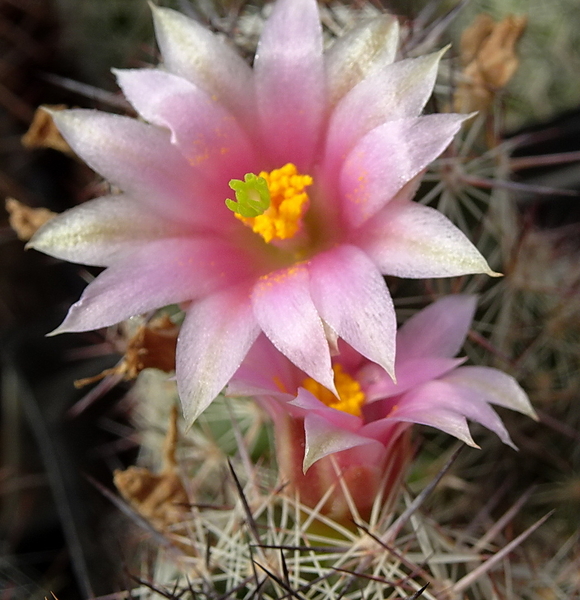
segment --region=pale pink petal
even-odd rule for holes
[[[391,298],[382,276],[372,261],[357,246],[343,245],[314,257],[308,265],[312,298],[320,316],[342,339],[368,359],[380,365],[393,376],[394,374],[396,318]]]
[[[285,355],[296,365],[311,377],[332,391],[336,393],[328,345],[322,323],[310,294],[308,270],[305,266],[296,266],[276,271],[260,278],[254,288],[252,298],[255,316],[261,328],[277,349]]]
[[[412,359],[434,357],[450,358],[458,354],[465,341],[475,313],[478,298],[474,295],[457,294],[444,297],[431,304],[406,321],[397,334],[398,357],[402,362]]]
[[[313,414],[307,414],[304,421],[305,435],[306,440],[305,445],[303,468],[305,474],[312,464],[324,457],[341,451],[360,446],[375,446],[381,450],[383,445],[371,438],[362,436],[347,430],[338,428],[319,415]]]
[[[372,438],[380,442],[387,448],[406,430],[412,426],[413,422],[397,421],[386,419],[381,419],[370,423],[365,424],[359,431],[359,435]]]
[[[389,423],[398,422],[404,422],[414,424],[420,424],[436,428],[457,438],[470,446],[478,448],[470,433],[466,418],[460,414],[445,408],[433,407],[431,403],[426,402],[422,404],[416,403],[403,407],[389,415],[385,422],[379,420],[366,424],[360,433],[378,439],[385,435],[385,429],[389,432]]]
[[[401,351],[398,347],[397,354],[397,359],[395,363],[396,384],[380,366],[369,362],[357,372],[356,378],[365,393],[367,402],[372,402],[376,400],[402,394],[415,386],[437,378],[451,371],[464,362],[466,359],[436,358],[438,357],[413,358],[406,360],[400,360]]]
[[[327,406],[315,396],[304,388],[300,387],[297,392],[295,398],[286,405],[290,407],[301,409],[301,415],[308,414],[317,414],[322,417],[335,428],[355,431],[360,429],[362,423],[361,418],[346,412],[333,408]]]
[[[209,216],[202,211],[191,210],[196,198],[199,182],[187,161],[171,143],[169,133],[131,118],[92,110],[75,109],[52,113],[54,120],[64,137],[74,150],[88,165],[123,191],[147,204],[157,211],[161,205],[168,217],[191,222],[207,221]]]
[[[171,304],[187,301],[213,292],[218,289],[231,285],[249,276],[247,267],[240,263],[239,254],[235,249],[218,240],[198,238],[171,238],[151,241],[109,267],[87,286],[80,300],[72,306],[64,322],[54,333],[91,330],[111,325],[133,316]]]
[[[189,426],[223,389],[234,374],[259,334],[259,330],[251,308],[249,288],[245,285],[231,287],[218,293],[210,295],[193,304],[188,310],[178,338],[176,373],[179,393],[186,422]]]
[[[333,113],[329,125],[326,146],[325,164],[327,169],[334,170],[344,156],[350,151],[360,138],[383,123],[418,116],[423,109],[433,89],[442,52],[438,52],[427,56],[399,61],[375,71],[351,90],[340,102]],[[422,143],[433,135],[427,130],[422,137]]]
[[[274,166],[281,166],[288,162],[293,162],[302,170],[309,168],[318,148],[325,101],[325,81],[323,57],[322,33],[316,0],[278,0],[273,7],[272,14],[265,24],[259,43],[254,64],[257,100],[262,127],[264,143]]]
[[[220,103],[228,108],[242,123],[255,121],[255,107],[252,69],[225,39],[219,37],[197,22],[176,11],[151,5],[157,41],[162,54],[164,66],[172,73],[185,78],[203,89]]]
[[[283,354],[279,353],[266,336],[262,334],[258,338],[249,351],[242,364],[236,372],[228,385],[227,396],[237,396],[268,395],[279,398],[284,398],[288,401],[293,399],[302,380],[298,369]]]
[[[235,177],[242,178],[244,173],[249,172],[256,162],[253,149],[245,134],[240,128],[234,116],[206,92],[184,78],[156,69],[136,69],[134,70],[115,70],[119,84],[127,98],[145,120],[161,127],[167,127],[171,132],[173,142],[193,166],[209,177],[220,176],[228,180]]]
[[[359,368],[368,363],[368,362],[360,353],[355,350],[343,340],[339,339],[337,345],[337,350],[332,355],[335,359],[344,369],[348,373],[354,376]],[[389,377],[383,369],[377,365],[377,368],[382,372],[384,376]]]
[[[426,421],[431,420],[430,409],[433,409],[452,412],[479,423],[497,434],[504,443],[515,448],[504,425],[497,414],[480,395],[468,389],[448,383],[442,380],[435,380],[419,386],[404,394],[398,403],[398,407],[388,418],[400,419],[399,412],[404,415],[417,414],[420,410],[425,414],[425,420],[417,421],[426,424],[433,424]],[[441,428],[438,424],[433,426]]]
[[[125,195],[121,194],[114,196],[107,196],[88,201],[53,218],[40,228],[27,245],[27,248],[32,248],[64,260],[94,266],[108,266],[120,257],[153,240],[183,234],[187,231],[183,226],[162,218],[147,206]]]
[[[362,227],[355,242],[372,258],[383,274],[409,278],[448,277],[476,273],[485,273],[492,276],[498,276],[489,267],[485,259],[467,237],[443,215],[436,210],[413,202],[391,202],[385,206],[376,217]]]
[[[264,399],[265,398],[273,402],[288,402],[293,399],[293,395],[276,389],[272,381],[266,380],[266,378],[256,371],[250,373],[244,367],[244,363],[234,374],[227,384],[224,393],[228,397]],[[238,371],[243,371],[239,376]]]
[[[479,397],[483,401],[514,410],[537,420],[538,418],[526,394],[514,378],[497,369],[487,367],[467,366],[455,370],[441,378],[446,382],[470,391],[472,395]]]
[[[340,176],[340,183],[343,208],[347,217],[357,227],[375,214],[391,200],[403,186],[424,169],[447,147],[460,128],[466,116],[451,114],[437,114],[388,122],[377,127],[364,136],[356,145],[345,160]]]
[[[334,42],[330,49],[325,54],[325,61],[330,105],[334,105],[369,73],[377,70],[383,66],[392,63],[395,58],[399,40],[399,26],[397,18],[392,15],[384,14],[360,24]]]

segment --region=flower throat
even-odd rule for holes
[[[340,364],[333,364],[335,386],[339,396],[338,398],[329,390],[311,378],[304,379],[301,386],[311,393],[322,402],[329,407],[357,416],[362,416],[362,406],[364,405],[366,397],[360,386],[359,382],[345,372]]]
[[[309,205],[309,197],[305,191],[306,187],[312,185],[313,180],[312,176],[299,174],[295,164],[289,163],[284,166],[269,172],[261,171],[258,176],[251,173],[246,174],[243,180],[231,180],[228,185],[235,191],[236,201],[226,199],[226,206],[234,212],[236,218],[240,220],[263,238],[268,243],[274,240],[284,240],[292,238],[301,230],[303,217]]]

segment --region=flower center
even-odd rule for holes
[[[339,394],[338,398],[331,392],[313,379],[309,378],[305,379],[302,383],[302,387],[311,393],[322,402],[329,407],[357,416],[362,416],[362,407],[365,402],[365,395],[360,386],[359,382],[346,373],[340,364],[334,364],[333,366],[335,385]]]
[[[234,212],[236,218],[240,220],[258,234],[268,243],[274,240],[285,240],[293,237],[300,231],[302,224],[302,218],[308,208],[309,200],[305,188],[313,184],[313,178],[308,175],[301,175],[294,164],[289,163],[279,169],[275,169],[269,173],[263,171],[257,176],[251,173],[245,175],[244,180],[231,180],[229,185],[235,192],[237,202],[230,199],[225,200],[227,207]]]

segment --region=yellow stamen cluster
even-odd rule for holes
[[[359,382],[346,373],[340,364],[333,364],[335,386],[339,394],[338,398],[329,390],[311,378],[304,379],[301,386],[311,393],[327,406],[357,416],[362,416],[362,407],[365,402],[365,395],[360,386]]]
[[[270,205],[263,214],[253,217],[245,217],[237,213],[234,215],[257,233],[268,243],[274,240],[285,240],[293,237],[299,232],[302,222],[302,218],[308,207],[309,198],[304,189],[313,184],[312,176],[299,174],[294,164],[289,163],[279,169],[269,172],[260,172],[258,176],[266,180],[271,199]]]

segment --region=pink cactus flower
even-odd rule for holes
[[[504,443],[514,446],[500,418],[490,405],[503,406],[535,418],[535,414],[525,393],[512,377],[494,368],[461,365],[466,359],[455,357],[465,340],[475,311],[476,298],[469,295],[452,295],[439,300],[418,313],[404,324],[397,333],[396,384],[384,369],[343,344],[342,352],[333,359],[337,396],[301,371],[283,356],[263,336],[258,340],[226,389],[229,396],[255,396],[271,415],[275,425],[277,455],[282,479],[300,494],[301,502],[314,507],[332,485],[336,489],[328,500],[326,510],[333,518],[350,519],[350,510],[341,486],[347,486],[360,514],[368,514],[377,495],[392,498],[402,471],[410,459],[412,450],[408,438],[409,428],[415,423],[432,426],[457,437],[472,446],[476,446],[468,428],[467,419],[478,422],[496,433]]]
[[[108,268],[90,284],[55,333],[97,329],[170,304],[181,303],[187,312],[177,347],[177,381],[186,417],[191,423],[228,382],[262,331],[289,360],[321,385],[335,391],[330,351],[340,337],[368,359],[393,373],[396,325],[393,306],[382,275],[417,278],[492,272],[479,252],[455,226],[437,211],[410,201],[422,171],[446,148],[466,117],[452,114],[419,115],[432,92],[441,53],[394,62],[397,43],[397,22],[388,15],[351,32],[325,52],[316,0],[277,0],[262,33],[252,69],[227,43],[192,20],[170,9],[152,7],[157,37],[163,59],[161,68],[116,71],[120,86],[141,119],[87,110],[69,110],[53,114],[56,124],[74,151],[121,192],[94,199],[53,219],[34,237],[29,246],[65,260]]]

